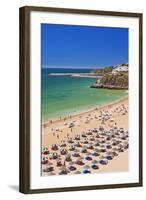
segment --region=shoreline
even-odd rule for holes
[[[42,154],[42,158],[44,157],[48,157],[48,164],[42,164],[42,176],[55,175],[59,175],[64,167],[70,173],[66,173],[70,175],[78,173],[78,172],[82,174],[86,167],[90,170],[90,173],[104,173],[121,172],[128,171],[129,167],[129,157],[128,142],[129,134],[128,127],[129,129],[128,120],[128,96],[124,97],[101,106],[98,109],[96,108],[75,115],[70,118],[58,120],[48,124],[48,126],[42,128],[42,142],[41,144],[42,148],[46,148],[49,150],[49,154]],[[46,171],[49,167],[53,167],[53,171],[52,174]],[[108,165],[104,165],[99,162],[102,160],[108,161]],[[98,170],[92,168],[93,162],[99,167]],[[112,157],[109,161],[107,158],[107,156],[112,153],[113,151]],[[83,161],[83,166],[77,163],[79,159]],[[57,165],[58,159],[61,163],[62,167],[58,167]],[[66,154],[60,154],[63,149],[68,152]],[[71,165],[76,168],[75,171],[70,170]],[[79,154],[80,158],[74,156],[75,153]],[[53,155],[58,156],[57,159],[52,158]],[[72,160],[66,160],[68,155]],[[53,149],[54,144],[59,148]],[[70,128],[70,124],[74,124],[74,126]],[[83,152],[84,148],[88,151]],[[87,159],[89,156],[90,160]]]
[[[117,86],[113,85],[109,85],[97,84],[92,84],[90,87],[90,88],[101,89],[99,88],[104,89],[110,89],[113,90],[111,89],[118,90],[128,90],[128,86],[126,87]]]
[[[104,104],[99,106],[97,104],[96,106],[91,108],[91,109],[79,112],[80,113],[73,114],[69,116],[64,116],[63,118],[59,119],[52,119],[45,121],[47,122],[42,122],[42,127],[44,127],[44,128],[51,124],[58,122],[63,122],[68,119],[73,119],[71,118],[77,117],[84,114],[87,114],[95,110],[98,110],[99,111],[103,109],[107,108],[111,106],[113,106],[120,103],[125,100],[128,100],[128,95],[126,95],[126,96],[119,99],[113,101],[109,103]]]

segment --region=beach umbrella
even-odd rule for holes
[[[94,137],[90,137],[89,141],[90,140],[91,141],[95,141],[95,138]]]
[[[67,175],[69,172],[69,170],[65,170],[67,169],[61,171],[60,170],[59,175]]]
[[[112,149],[112,146],[111,145],[107,145],[106,148],[108,149]]]
[[[105,143],[105,140],[101,140],[100,143],[103,144]]]
[[[112,160],[113,158],[113,157],[109,155],[107,156],[106,157],[107,160]]]
[[[108,164],[108,160],[104,159],[100,160],[99,163],[103,165],[107,165]]]
[[[51,156],[50,155],[50,159],[58,159],[58,154],[53,152]]]
[[[91,161],[92,159],[92,157],[90,156],[86,156],[85,158],[87,161]]]
[[[67,141],[67,142],[72,144],[73,143],[74,143],[73,139],[71,138],[70,137]]]
[[[111,149],[116,152],[117,150],[118,152],[118,150],[117,146],[116,148]]]
[[[69,125],[69,128],[71,128],[75,126],[75,125],[72,121]]]
[[[129,144],[128,143],[124,145],[124,149],[128,149],[129,148]]]
[[[90,166],[89,165],[85,165],[83,169],[90,169]]]
[[[96,138],[100,138],[100,136],[98,132],[95,136]]]
[[[111,117],[110,122],[114,122],[114,118],[112,118]]]
[[[67,153],[67,149],[61,149],[60,151],[61,155],[66,155]]]
[[[74,146],[78,147],[82,147],[82,146],[79,142]]]
[[[85,138],[88,137],[84,134],[80,135]]]
[[[43,147],[42,150],[42,154],[46,155],[49,154],[49,151],[47,147]]]
[[[89,131],[85,134],[90,135],[92,135],[92,133],[93,132]]]
[[[92,131],[95,133],[98,133],[98,131],[95,127]]]
[[[84,171],[83,169],[83,174],[87,174],[91,173],[91,171],[87,169],[85,169]]]
[[[43,172],[50,172],[54,171],[54,168],[52,167],[48,167],[44,169],[43,168]]]
[[[53,144],[51,148],[51,149],[55,151],[58,150],[58,145],[57,144]]]
[[[75,163],[76,162],[72,161],[67,164],[71,165],[74,165]]]
[[[90,143],[86,140],[82,142],[84,143],[82,144],[86,144]]]
[[[75,157],[80,157],[80,154],[78,153],[73,153],[72,156]]]
[[[62,161],[63,160],[59,159],[57,161],[57,167],[63,166],[62,165]]]
[[[81,174],[81,172],[79,171],[77,171],[73,174]]]
[[[102,155],[103,156],[98,157],[101,159],[104,159],[106,157]]]
[[[92,155],[95,156],[95,157],[101,155],[99,153],[95,152],[93,152]]]
[[[67,154],[65,160],[65,161],[69,162],[72,161],[71,156],[70,154]]]
[[[119,148],[118,151],[119,153],[124,152],[124,149],[123,148]]]
[[[107,136],[106,140],[109,141],[111,140],[111,136]]]
[[[103,131],[104,129],[103,125],[102,127],[101,125],[99,128],[100,131]]]
[[[99,166],[95,164],[94,164],[90,167],[93,167],[91,168],[96,170],[99,169]]]
[[[99,162],[97,160],[93,160],[92,163],[93,164],[97,164]]]
[[[96,146],[100,146],[100,143],[98,142],[96,142],[92,145]]]
[[[75,171],[77,168],[75,166],[71,165],[69,168],[70,171]]]
[[[101,154],[102,153],[105,153],[107,151],[105,150],[107,149],[104,148],[100,149]]]
[[[75,149],[75,147],[71,147],[70,146],[69,151],[74,151]]]
[[[80,165],[84,165],[84,161],[83,163],[82,159],[78,159],[76,162],[76,164]]]
[[[68,146],[64,143],[63,143],[59,146],[61,147],[65,147]]]
[[[87,148],[88,147],[82,147],[81,152],[82,153],[88,153]]]
[[[121,144],[118,145],[119,148],[123,148],[125,146]]]
[[[93,149],[94,149],[93,145],[88,145],[87,148],[92,150]]]
[[[41,164],[47,164],[48,162],[48,157],[43,157],[41,161]]]
[[[100,153],[100,149],[98,148],[94,148],[94,151],[98,153]]]
[[[75,139],[76,140],[80,140],[80,136],[75,136],[74,140]]]

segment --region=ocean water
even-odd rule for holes
[[[53,73],[87,73],[90,71],[87,69],[42,69],[41,78],[41,103],[42,117],[42,121],[44,122],[51,119],[55,119],[73,114],[89,109],[93,107],[101,105],[112,102],[114,100],[116,100],[127,95],[126,91],[122,90],[95,89],[90,87],[91,84],[95,83],[96,79],[97,78],[83,78],[79,77],[59,76],[48,76],[48,74]]]

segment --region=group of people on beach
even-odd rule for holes
[[[88,114],[85,119],[83,118],[83,123],[90,123],[92,119],[100,121],[100,126],[94,127],[93,129],[89,129],[81,133],[76,134],[71,137],[69,131],[64,139],[60,139],[60,134],[61,136],[63,130],[60,128],[55,128],[51,130],[53,134],[59,141],[58,143],[54,144],[49,148],[45,146],[42,150],[42,175],[49,175],[78,174],[83,173],[83,174],[95,172],[100,169],[100,166],[106,165],[117,156],[122,152],[126,151],[129,147],[128,142],[129,135],[127,130],[121,127],[118,127],[116,122],[113,117],[115,113],[119,115],[126,115],[128,112],[128,106],[122,105],[109,109],[111,110],[99,110],[99,116],[95,115]],[[64,126],[68,126],[69,129],[72,133],[73,128],[76,124],[76,121],[72,121],[74,122],[64,124]],[[80,120],[82,117],[79,116]]]

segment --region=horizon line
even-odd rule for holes
[[[96,67],[90,68],[85,68],[79,67],[81,68],[68,67],[42,67],[42,69],[92,69],[90,70],[95,69],[96,69]],[[103,68],[105,67],[101,67],[99,68]]]
[[[128,62],[123,62],[119,64],[112,64],[104,66],[98,66],[88,67],[74,66],[69,66],[71,67],[67,66],[48,66],[42,65],[41,68],[46,69],[52,68],[59,69],[94,69],[99,68],[97,69],[101,68],[105,68],[106,67],[119,65],[124,64],[128,64]]]

